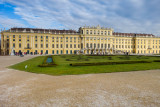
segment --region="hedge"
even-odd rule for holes
[[[160,60],[155,60],[152,62],[160,62]]]
[[[70,66],[89,66],[102,65],[110,65],[123,64],[128,64],[141,63],[151,63],[151,61],[122,61],[120,62],[103,62],[89,63],[71,63]]]

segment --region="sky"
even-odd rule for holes
[[[103,27],[113,28],[115,32],[134,33],[146,33],[153,34],[157,36],[160,36],[160,0],[0,0],[0,29],[8,29],[12,27],[20,27],[39,28],[62,29],[69,29],[78,30],[79,27],[84,26],[95,26],[99,25]]]

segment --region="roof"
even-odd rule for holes
[[[142,37],[146,36],[151,37],[155,37],[155,35],[151,34],[147,34],[135,33],[124,33],[114,32],[113,35],[118,36],[144,36]]]

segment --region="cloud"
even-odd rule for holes
[[[16,19],[12,19],[4,16],[2,15],[0,15],[0,27],[3,28],[1,27],[5,28],[18,27],[26,27],[25,23],[24,25],[23,22]]]
[[[35,27],[42,28],[54,28],[61,29],[65,28],[70,29],[77,29],[81,26],[88,25],[95,26],[99,24],[102,26],[108,27],[112,27],[116,30],[114,31],[125,32],[135,32],[152,33],[160,35],[159,29],[160,27],[160,19],[159,21],[160,16],[159,11],[160,13],[160,6],[159,8],[160,1],[158,0],[154,0],[150,1],[146,0],[6,0],[5,2],[12,4],[16,6],[14,9],[14,13],[20,16],[22,20],[25,20],[29,24]]]

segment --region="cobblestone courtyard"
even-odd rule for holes
[[[72,107],[97,107],[102,106],[100,107],[113,106],[130,107],[134,106],[139,107],[160,107],[160,70],[139,71],[114,73],[98,74],[73,75],[61,76],[52,76],[48,75],[31,73],[27,72],[8,69],[6,67],[12,64],[14,64],[27,59],[33,58],[35,56],[27,56],[23,57],[13,56],[0,56],[0,106],[5,107],[45,107],[43,106],[50,107],[61,107],[65,106]]]

